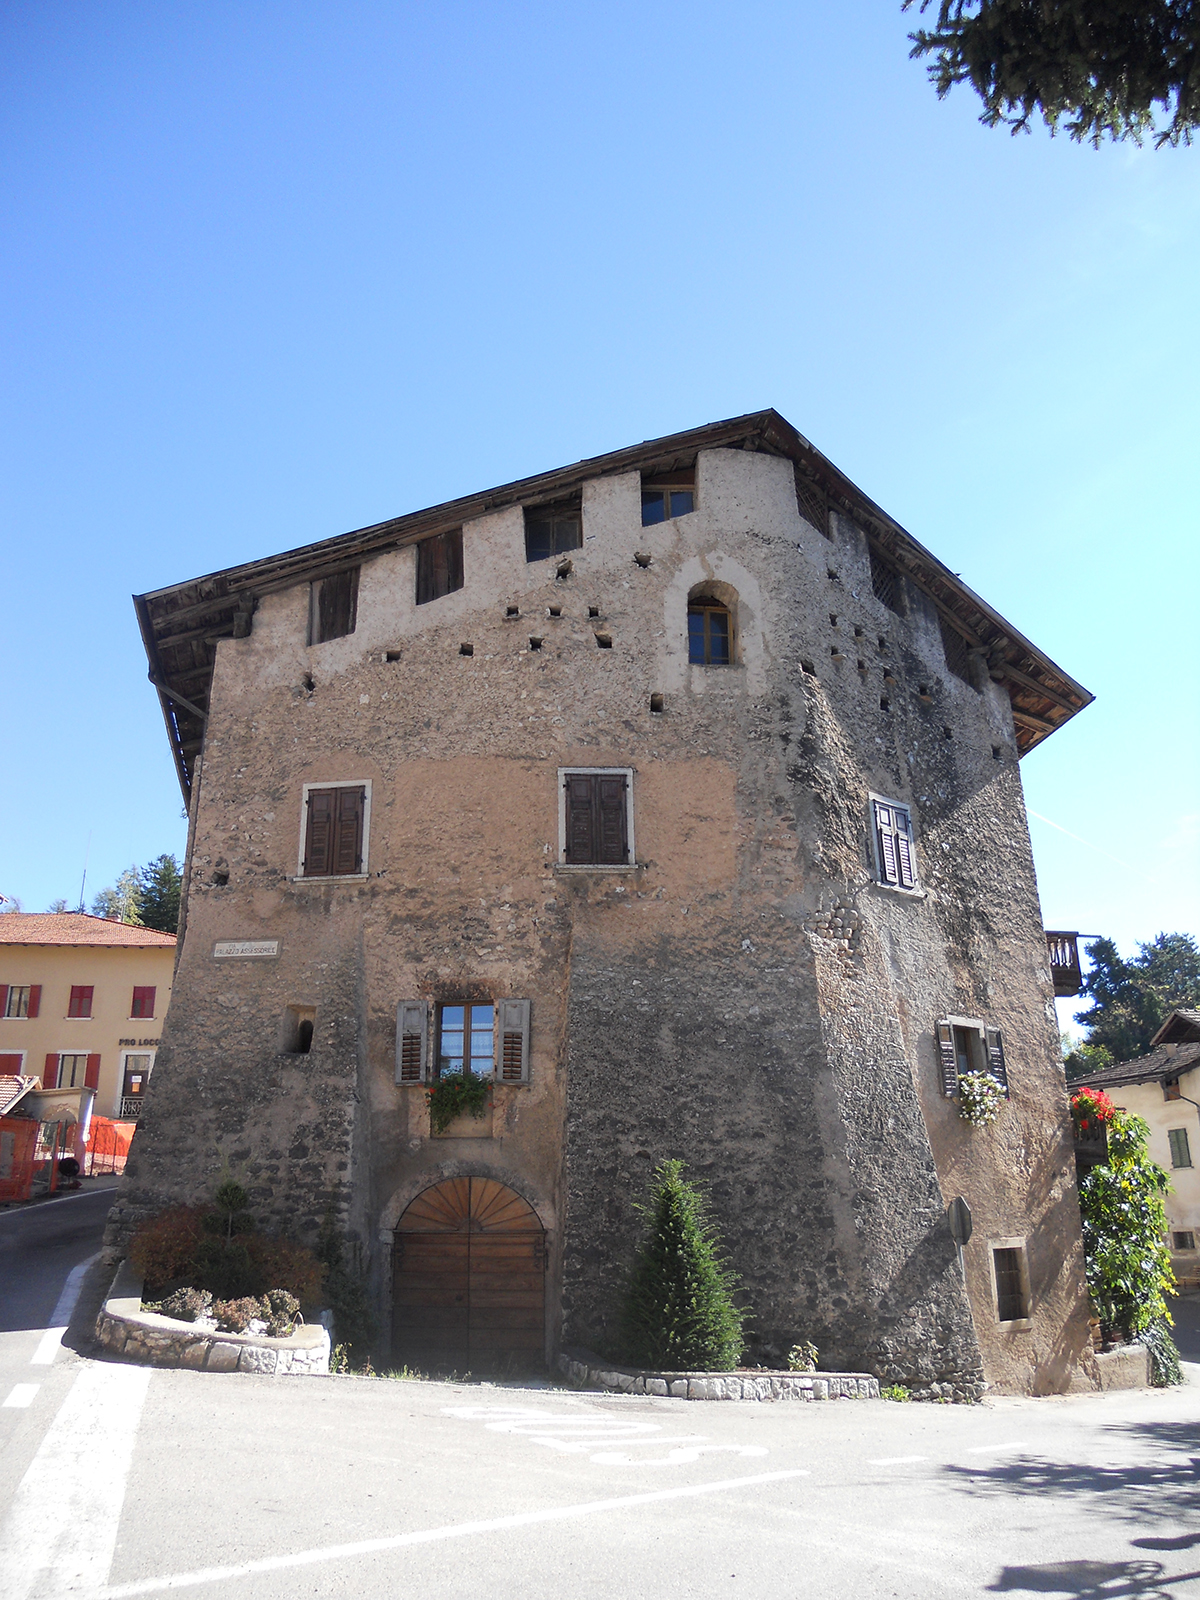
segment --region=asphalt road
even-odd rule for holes
[[[120,1599],[186,1591],[203,1600],[291,1600],[297,1596],[553,1600],[652,1600],[731,1595],[763,1600],[860,1600],[1025,1594],[1200,1597],[1200,1381],[1181,1389],[1034,1401],[997,1399],[974,1408],[848,1401],[807,1404],[702,1403],[392,1379],[286,1378],[148,1371],[60,1350],[48,1366],[29,1362],[44,1335],[28,1326],[0,1334],[5,1390],[0,1400],[0,1588],[5,1600]],[[20,1384],[38,1385],[27,1405],[9,1406],[7,1396]]]

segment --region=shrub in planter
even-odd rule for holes
[[[443,1073],[426,1096],[430,1114],[431,1130],[435,1134],[443,1132],[458,1116],[468,1113],[475,1118],[481,1117],[489,1102],[492,1087],[491,1080],[468,1072],[457,1071]]]
[[[194,1322],[199,1316],[208,1314],[213,1298],[211,1292],[190,1287],[185,1287],[174,1292],[163,1300],[159,1309],[163,1315],[187,1322]]]
[[[629,1280],[621,1323],[621,1352],[625,1360],[642,1367],[664,1370],[731,1371],[743,1352],[745,1313],[735,1306],[732,1294],[738,1283],[723,1257],[716,1229],[700,1191],[684,1179],[681,1161],[663,1161],[654,1173],[648,1198],[638,1209],[648,1228]]]
[[[263,1317],[268,1323],[267,1332],[273,1337],[283,1337],[290,1334],[300,1309],[298,1301],[295,1296],[284,1289],[267,1290],[261,1301]]]
[[[242,1297],[235,1300],[225,1301],[215,1301],[212,1306],[212,1312],[219,1330],[237,1333],[246,1333],[252,1320],[263,1320],[263,1305],[257,1297]]]
[[[263,1286],[270,1285],[273,1289],[265,1292],[285,1291],[302,1306],[312,1309],[321,1304],[324,1267],[312,1250],[291,1240],[268,1234],[255,1233],[248,1236],[243,1242],[253,1270],[253,1277],[259,1292],[264,1292]]]

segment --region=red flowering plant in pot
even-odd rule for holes
[[[1089,1087],[1082,1087],[1072,1095],[1070,1104],[1077,1136],[1084,1139],[1098,1140],[1103,1138],[1118,1109],[1105,1093]]]

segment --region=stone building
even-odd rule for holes
[[[143,596],[135,601],[190,817],[183,946],[157,1069],[112,1225],[114,1242],[154,1206],[204,1193],[227,1162],[273,1225],[310,1237],[331,1209],[353,1242],[398,1357],[454,1365],[607,1345],[638,1225],[633,1205],[658,1159],[679,1156],[706,1185],[753,1314],[753,1355],[776,1361],[800,1335],[816,1341],[824,1363],[915,1383],[1050,1392],[1069,1384],[1088,1337],[1071,1138],[1018,759],[1091,697],[866,497],[773,410],[665,438]],[[433,1133],[426,1090],[458,1065],[492,1078],[488,1106]],[[959,1074],[986,1066],[1006,1077],[1009,1097],[993,1126],[973,1129],[959,1114]],[[960,1195],[975,1219],[961,1264],[944,1213]]]

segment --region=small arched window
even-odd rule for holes
[[[688,600],[688,618],[689,663],[714,666],[730,665],[732,661],[732,618],[729,608],[715,597],[705,594],[695,594]]]

